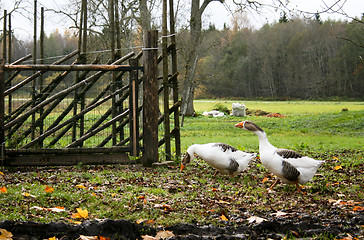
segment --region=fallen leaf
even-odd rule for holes
[[[144,224],[149,225],[154,225],[156,223],[155,220],[148,220],[144,222]]]
[[[30,194],[25,192],[24,193],[23,191],[22,196],[27,197],[37,198],[36,197],[36,196]]]
[[[340,165],[336,166],[334,168],[335,171],[341,170],[339,169],[342,169],[342,166]]]
[[[155,237],[155,238],[160,239],[166,239],[170,237],[174,237],[175,235],[174,236],[173,232],[166,230],[168,231],[161,231],[157,232],[156,236]]]
[[[231,204],[229,202],[221,200],[220,199],[218,203],[227,204]]]
[[[364,208],[360,206],[354,206],[353,211],[364,211]]]
[[[65,211],[64,207],[61,207],[47,208],[42,207],[34,206],[29,209],[32,209],[46,211],[57,212],[61,212]]]
[[[0,171],[0,175],[3,175],[4,177],[4,173]]]
[[[288,215],[287,214],[286,212],[285,212],[279,211],[275,213],[270,214],[277,217]]]
[[[87,209],[76,208],[77,212],[77,213],[72,214],[72,216],[70,217],[78,219],[82,218],[85,219],[88,217],[88,213]]]
[[[264,183],[268,181],[269,180],[268,177],[264,177],[262,181],[262,183]]]
[[[86,189],[86,187],[80,184],[78,185],[76,185],[76,187],[82,189]]]
[[[145,196],[138,196],[137,199],[145,199]]]
[[[49,211],[56,212],[61,212],[65,211],[64,207],[55,207],[53,208],[48,208]]]
[[[173,211],[173,209],[170,205],[164,204],[156,204],[155,203],[154,208],[164,209],[162,210],[169,211]]]
[[[5,187],[1,187],[0,190],[1,193],[7,193],[7,188]]]
[[[334,155],[333,160],[338,160],[338,157],[335,157]]]
[[[76,209],[78,213],[79,213],[82,218],[87,218],[88,217],[88,213],[87,209],[84,209],[84,210],[80,208],[78,208]]]
[[[221,216],[221,219],[225,221],[229,221],[227,218],[223,213]]]
[[[143,240],[158,240],[158,239],[152,236],[148,235],[143,235],[141,236]]]
[[[1,232],[0,239],[3,240],[12,240],[13,234],[4,229],[0,229],[0,234]]]
[[[79,221],[75,221],[71,219],[66,219],[69,221],[74,224],[79,225],[83,223]]]
[[[53,187],[46,186],[44,191],[47,193],[53,193],[54,191]]]
[[[98,240],[98,237],[96,236],[88,236],[80,235],[80,239],[83,240]]]
[[[251,216],[253,217],[250,217],[247,219],[249,223],[254,223],[254,222],[258,224],[264,221],[268,221],[266,219],[259,217],[255,216]]]
[[[52,238],[48,238],[48,240],[57,240],[57,238],[55,237],[50,237]]]
[[[98,236],[98,240],[110,240],[110,238],[101,236]]]
[[[138,224],[140,224],[148,220],[146,219],[141,219],[143,218],[139,219],[135,222]]]

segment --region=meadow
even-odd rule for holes
[[[292,148],[298,150],[310,150],[320,152],[331,150],[347,149],[354,150],[364,150],[363,138],[364,128],[364,102],[314,102],[306,101],[284,102],[274,102],[246,101],[239,103],[244,103],[248,109],[258,109],[273,113],[279,113],[287,117],[284,118],[271,118],[259,116],[235,117],[231,116],[219,117],[207,117],[201,116],[194,118],[186,118],[182,130],[182,143],[185,148],[190,144],[223,141],[237,147],[242,150],[258,151],[258,140],[255,135],[233,127],[236,123],[243,120],[249,120],[256,123],[265,130],[272,144],[285,148]],[[226,101],[198,100],[194,103],[196,112],[200,115],[205,111],[213,110],[218,105],[222,105],[231,110],[232,103],[238,101]]]
[[[46,222],[54,221],[78,224],[86,220],[107,219],[124,219],[141,224],[166,227],[181,222],[202,225],[231,226],[252,225],[251,218],[258,217],[268,220],[296,221],[310,218],[316,225],[325,222],[325,226],[319,231],[310,235],[319,239],[324,236],[330,239],[343,238],[349,234],[353,237],[363,237],[363,223],[352,221],[362,217],[364,210],[363,174],[364,140],[364,102],[271,102],[249,101],[244,102],[248,109],[261,109],[268,112],[284,114],[285,118],[273,118],[252,115],[245,117],[207,117],[199,115],[204,111],[212,110],[217,103],[231,109],[231,104],[237,101],[225,101],[197,100],[194,105],[199,117],[186,117],[181,128],[182,153],[193,143],[224,142],[232,145],[241,150],[258,153],[258,140],[255,134],[233,127],[238,122],[244,120],[254,121],[267,132],[270,142],[277,147],[293,149],[311,157],[326,161],[312,180],[304,186],[304,195],[295,191],[295,187],[283,184],[278,185],[273,193],[267,193],[266,189],[276,178],[263,167],[258,159],[253,160],[240,177],[232,178],[222,175],[212,176],[216,172],[200,159],[194,160],[183,173],[179,172],[180,156],[175,156],[175,163],[167,167],[145,168],[139,165],[86,166],[81,164],[73,167],[12,168],[0,167],[0,201],[7,204],[1,207],[0,220],[8,220]],[[298,234],[282,233],[284,237],[293,238],[305,237],[305,232],[295,232]],[[342,221],[338,232],[330,232],[330,226],[337,226],[338,217]],[[164,151],[160,152],[162,161]]]

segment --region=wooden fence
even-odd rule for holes
[[[132,52],[109,63],[99,64],[97,58],[91,64],[81,64],[78,50],[49,65],[41,64],[25,65],[21,63],[32,56],[27,56],[7,65],[1,60],[0,69],[0,165],[15,166],[23,165],[28,166],[94,164],[128,163],[140,159],[144,166],[148,166],[159,160],[159,152],[164,151],[167,160],[171,159],[171,138],[175,139],[175,153],[177,157],[180,153],[179,108],[176,63],[173,59],[176,44],[172,41],[158,57],[158,31],[149,31],[144,34],[144,48],[138,53]],[[162,62],[167,63],[169,54],[172,54],[172,70],[165,70],[160,78],[158,75],[158,64]],[[47,78],[46,84],[36,84],[45,81],[44,77],[49,72],[58,73]],[[159,105],[160,93],[163,97],[163,107],[161,112]],[[23,73],[28,76],[14,83],[15,79]],[[70,82],[69,78],[73,73],[75,81]],[[73,61],[73,64],[62,64],[67,61]],[[174,99],[168,99],[171,91]],[[158,128],[164,128],[163,132],[158,131]]]

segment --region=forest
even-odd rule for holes
[[[346,39],[356,39],[360,42],[364,41],[363,23],[345,22],[295,19],[290,21],[281,21],[271,25],[267,24],[257,31],[247,28],[239,30],[227,29],[217,33],[213,28],[205,32],[207,38],[213,38],[218,34],[220,41],[214,49],[208,52],[201,58],[198,73],[196,74],[198,87],[196,91],[196,96],[226,98],[270,98],[283,100],[287,98],[312,99],[329,99],[334,97],[359,99],[363,97],[364,81],[363,61],[364,48],[354,44]]]
[[[364,50],[363,46],[364,38],[364,24],[360,21],[338,21],[330,20],[322,21],[319,16],[312,20],[300,18],[288,19],[284,16],[273,24],[267,24],[257,30],[251,27],[242,27],[236,22],[232,28],[226,27],[220,31],[212,24],[206,29],[202,30],[200,47],[196,50],[199,58],[193,83],[195,98],[237,98],[282,100],[289,99],[337,99],[362,100],[364,85]],[[45,37],[45,55],[47,59],[66,54],[77,48],[77,33],[71,30],[61,33],[57,30]],[[191,44],[188,37],[189,32],[188,28],[180,28],[177,36],[181,89],[183,89],[184,69],[186,65],[188,48]],[[89,42],[90,59],[95,55],[104,59],[110,56],[101,49],[108,49],[109,42],[106,33],[104,36],[90,33]],[[32,52],[32,40],[24,41],[13,39],[13,58],[16,59]],[[125,46],[138,46],[141,42],[141,32],[136,30],[132,32],[124,32],[123,39]],[[121,49],[126,53],[131,50],[125,48]],[[103,32],[108,32],[106,27]]]

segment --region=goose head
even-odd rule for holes
[[[248,131],[255,132],[264,132],[263,129],[262,129],[257,125],[253,122],[249,121],[243,121],[241,122],[236,124],[235,127],[237,127]]]
[[[195,157],[194,153],[192,152],[191,151],[191,146],[183,156],[181,163],[181,167],[180,171],[182,172],[185,167],[185,165],[186,165],[192,161]]]

